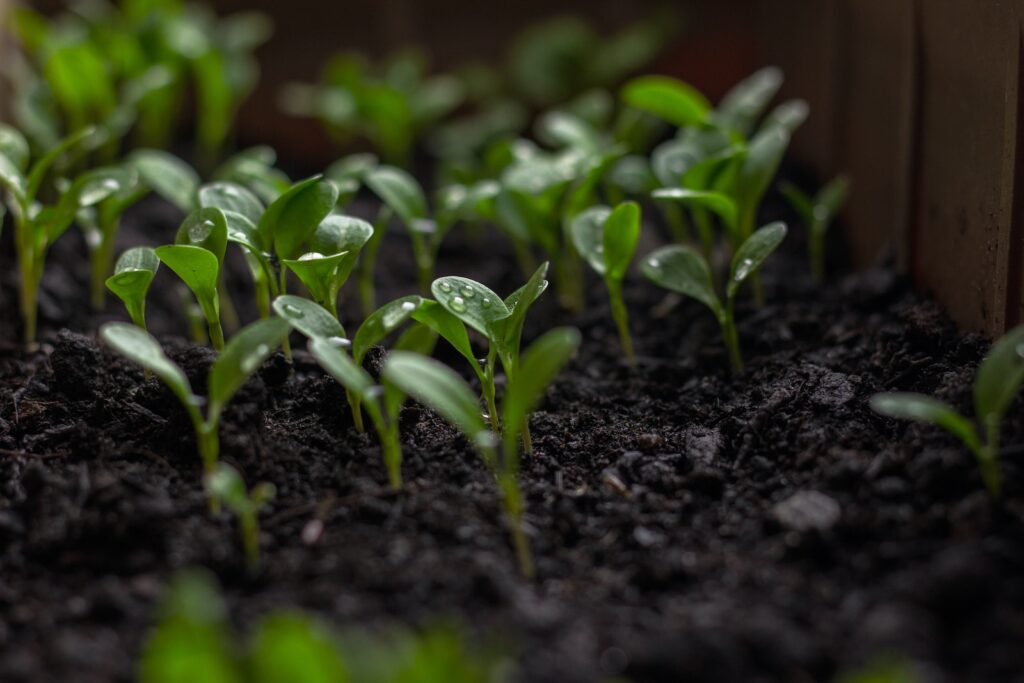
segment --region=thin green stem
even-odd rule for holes
[[[608,289],[612,314],[618,333],[623,352],[629,366],[636,367],[636,357],[629,329],[628,313],[622,297],[622,281],[607,279],[606,284]]]
[[[489,349],[485,369],[482,378],[482,389],[487,407],[488,415],[492,429],[496,435],[501,433],[501,428],[496,400],[495,378],[495,365],[497,357],[496,351],[492,345]]]
[[[259,534],[259,528],[257,518],[258,513],[252,512],[238,515],[238,520],[243,548],[249,570],[253,572],[258,570],[260,563]]]
[[[721,312],[720,323],[722,329],[723,339],[728,351],[731,369],[734,374],[741,374],[744,370],[744,366],[740,350],[738,334],[735,323],[734,306],[734,300],[729,298],[725,310]]]
[[[215,350],[220,351],[224,349],[225,341],[223,331],[219,317],[212,317],[207,320],[208,331],[211,344]]]

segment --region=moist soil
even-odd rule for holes
[[[210,516],[200,487],[200,468],[188,417],[165,387],[96,344],[93,330],[104,320],[124,317],[113,303],[99,316],[87,312],[84,247],[76,233],[55,245],[40,298],[44,344],[31,354],[18,345],[15,272],[7,245],[0,263],[0,681],[129,682],[167,580],[181,568],[201,565],[216,574],[240,630],[271,609],[302,607],[344,627],[378,629],[454,617],[486,640],[498,639],[513,649],[521,682],[589,683],[621,676],[634,681],[821,681],[895,652],[909,657],[928,681],[1024,680],[1024,430],[1017,404],[1004,428],[1005,499],[995,504],[985,492],[970,454],[939,429],[881,419],[867,408],[870,395],[888,389],[924,391],[970,412],[971,383],[988,342],[958,333],[940,310],[885,267],[838,277],[824,287],[810,283],[797,234],[764,273],[769,304],[758,311],[744,302],[737,312],[747,371],[731,377],[713,317],[693,300],[666,309],[663,292],[634,276],[626,290],[639,357],[636,369],[623,364],[600,282],[588,279],[588,312],[567,315],[549,292],[529,314],[528,337],[566,322],[579,326],[584,343],[532,419],[535,455],[523,462],[527,531],[538,565],[534,582],[520,578],[494,486],[466,440],[431,412],[410,404],[402,416],[405,487],[389,491],[376,440],[354,430],[342,392],[296,344],[294,365],[274,356],[233,400],[221,424],[222,455],[251,483],[273,482],[278,496],[262,517],[263,569],[246,572],[230,516]],[[522,281],[502,243],[459,230],[446,242],[439,273],[469,275],[506,294]],[[213,354],[181,339],[185,329],[170,274],[163,272],[150,295],[151,328],[201,391]],[[409,247],[398,233],[388,236],[379,267],[380,301],[412,292]],[[127,218],[123,245],[168,241],[180,216],[149,202]],[[441,357],[468,372],[457,356],[439,345]],[[232,264],[239,288],[246,282],[240,264]]]

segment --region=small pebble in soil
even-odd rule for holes
[[[772,507],[771,513],[775,520],[785,529],[797,532],[817,531],[822,532],[829,530],[838,522],[841,512],[839,504],[832,498],[820,492],[811,490],[797,492]]]

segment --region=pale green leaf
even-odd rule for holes
[[[765,260],[775,251],[785,238],[787,233],[787,226],[781,222],[775,222],[762,227],[753,233],[737,250],[733,257],[729,281],[727,287],[727,295],[729,299],[734,298],[741,284],[762,265]]]
[[[719,318],[722,313],[721,303],[714,289],[710,268],[705,258],[697,251],[691,247],[683,245],[673,245],[658,249],[646,257],[642,263],[642,271],[646,277],[659,286],[694,298],[708,306]]]

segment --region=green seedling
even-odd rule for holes
[[[734,314],[735,300],[742,283],[752,276],[782,242],[787,232],[786,224],[775,222],[761,228],[740,245],[733,257],[724,302],[715,291],[710,266],[704,256],[691,247],[683,245],[672,245],[657,250],[645,258],[642,265],[643,274],[656,284],[669,290],[695,298],[712,310],[719,323],[734,374],[742,372],[743,366]]]
[[[431,288],[436,300],[445,311],[462,323],[463,327],[475,330],[488,341],[487,360],[481,362],[473,361],[471,365],[480,380],[490,420],[495,432],[501,431],[495,396],[495,382],[496,366],[499,361],[505,373],[507,386],[512,387],[518,379],[521,337],[527,311],[549,285],[545,277],[549,265],[545,262],[534,273],[526,284],[504,300],[484,285],[464,277],[445,277],[435,280]],[[446,318],[434,316],[429,322],[425,313],[416,318],[429,325],[465,356],[469,337],[456,336]],[[528,426],[524,426],[522,433],[526,453],[533,452]]]
[[[219,424],[224,408],[245,382],[281,344],[291,327],[279,317],[256,322],[244,328],[232,338],[211,368],[208,377],[208,389],[206,399],[194,394],[183,370],[165,355],[156,339],[137,326],[125,323],[106,323],[100,329],[100,337],[112,349],[156,375],[181,402],[194,427],[199,454],[206,474],[213,472],[219,457]],[[199,407],[205,403],[206,407],[205,418]]]
[[[283,295],[274,300],[274,310],[294,328],[309,339],[308,348],[319,364],[345,388],[355,427],[360,433],[365,430],[362,413],[365,408],[381,443],[382,456],[391,485],[395,488],[401,487],[401,449],[398,437],[398,417],[406,396],[386,382],[380,387],[362,367],[367,353],[411,318],[425,301],[417,296],[402,297],[383,306],[368,317],[357,330],[352,341],[346,338],[344,329],[333,314],[313,301],[292,295]],[[394,348],[430,353],[437,337],[429,327],[417,325],[402,333]],[[352,356],[345,351],[351,347]]]
[[[151,284],[159,267],[160,261],[155,251],[148,247],[136,247],[125,251],[118,259],[114,274],[105,281],[106,287],[122,301],[133,323],[143,330],[147,329],[145,314],[146,298]]]
[[[623,352],[629,365],[635,365],[636,358],[629,329],[628,313],[622,297],[622,284],[633,258],[640,235],[641,221],[639,204],[628,202],[617,206],[614,210],[601,206],[590,208],[578,215],[572,224],[572,235],[576,248],[595,272],[603,278],[608,291],[612,315],[618,331]]]
[[[817,282],[823,282],[825,274],[825,237],[828,230],[845,203],[849,188],[849,180],[844,176],[839,176],[826,185],[813,198],[791,183],[783,183],[780,187],[781,192],[801,218],[808,231],[808,247],[811,272]]]
[[[82,153],[90,145],[104,138],[94,129],[85,129],[65,139],[31,164],[26,140],[13,128],[1,126],[5,146],[0,150],[0,189],[4,190],[5,202],[13,220],[15,245],[21,280],[20,303],[26,345],[35,343],[37,322],[37,296],[49,248],[70,226],[82,210],[92,207],[133,185],[135,181],[135,173],[125,168],[113,166],[86,171],[69,183],[59,183],[56,203],[44,205],[38,199],[44,180],[57,163]]]
[[[227,243],[227,219],[221,210],[213,208],[203,208],[195,211],[186,218],[176,235],[176,244],[158,247],[155,252],[160,261],[177,274],[182,281],[194,295],[205,317],[212,346],[219,351],[225,347],[220,314],[220,298],[218,290],[220,274]]]
[[[197,193],[200,183],[200,177],[191,166],[181,159],[165,151],[152,149],[140,149],[129,154],[126,160],[129,165],[136,170],[142,182],[156,194],[180,210],[185,215],[197,208]]]
[[[999,498],[1003,489],[999,458],[1000,423],[1024,382],[1024,326],[1018,326],[1007,333],[994,344],[978,369],[973,388],[974,420],[969,419],[944,402],[926,395],[911,393],[880,393],[871,398],[871,407],[882,415],[932,424],[941,427],[955,436],[971,451],[977,460],[982,479],[993,497]]]
[[[439,623],[414,632],[405,630],[367,635],[367,629],[339,634],[310,614],[293,610],[275,610],[261,617],[254,625],[247,640],[236,637],[215,577],[204,570],[190,569],[174,574],[161,600],[157,620],[144,645],[138,675],[140,683],[466,683],[497,682],[507,680],[509,654],[496,647],[484,647],[454,625]]]
[[[382,373],[385,379],[439,414],[462,432],[478,452],[484,463],[496,478],[505,510],[511,522],[513,541],[520,569],[524,576],[532,577],[534,572],[532,555],[523,528],[524,506],[518,480],[519,465],[518,446],[520,431],[524,429],[530,412],[543,395],[545,390],[579,345],[579,332],[570,328],[559,328],[541,336],[523,355],[522,380],[509,388],[502,403],[502,412],[505,426],[500,457],[498,450],[499,442],[481,414],[479,401],[469,385],[455,372],[439,362],[421,355],[407,352],[392,352],[386,361]]]
[[[295,259],[287,259],[282,261],[304,284],[316,302],[338,317],[337,304],[338,293],[349,277],[358,260],[361,250],[373,236],[374,230],[370,223],[356,218],[335,214],[327,217],[317,227],[309,241],[310,251]]]
[[[711,111],[711,105],[702,93],[688,84],[673,78],[664,76],[641,76],[631,80],[622,88],[621,98],[624,103],[636,109],[647,112],[677,127],[700,126],[706,121]]]
[[[417,279],[422,293],[426,294],[433,278],[438,251],[451,224],[443,224],[431,218],[425,195],[421,186],[410,174],[396,167],[380,166],[365,175],[364,182],[391,210],[401,220],[410,237],[417,271]]]
[[[258,197],[263,204],[272,203],[292,186],[292,182],[286,174],[275,166],[277,158],[276,152],[269,146],[257,146],[242,150],[228,159],[213,172],[212,180],[232,183],[242,186]]]
[[[260,564],[259,541],[259,514],[262,508],[275,498],[276,489],[272,484],[262,483],[248,490],[240,474],[228,464],[220,462],[204,478],[205,486],[211,498],[222,502],[237,518],[243,549],[250,571],[258,570]]]
[[[343,211],[356,195],[363,185],[363,178],[374,169],[379,166],[379,160],[375,155],[366,153],[348,155],[331,164],[324,173],[325,177],[334,183],[339,188],[339,196],[336,209]]]

